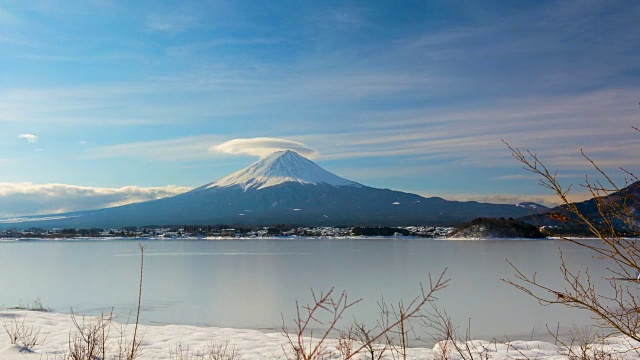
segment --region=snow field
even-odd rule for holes
[[[190,326],[180,325],[139,325],[138,336],[142,336],[140,359],[177,359],[176,350],[181,349],[188,349],[193,359],[208,359],[197,355],[212,344],[223,345],[227,342],[229,350],[234,348],[239,359],[286,359],[287,339],[282,333],[264,332],[256,330]],[[41,337],[45,339],[30,351],[21,350],[18,346],[10,344],[10,338],[4,331],[0,332],[0,359],[9,360],[50,359],[62,359],[69,348],[69,340],[76,331],[70,315],[53,313],[5,310],[0,312],[0,320],[3,326],[7,326],[15,318],[25,326],[40,330]],[[459,347],[469,349],[474,359],[512,360],[517,359],[568,359],[566,348],[549,343],[536,341],[513,341],[505,343],[475,340],[465,343],[458,343]],[[640,347],[639,343],[620,337],[612,337],[603,344],[593,345],[589,351],[592,359],[594,350],[601,354],[612,354],[612,359],[640,359],[640,355],[636,352],[628,349]],[[443,341],[438,343],[432,348],[408,348],[407,359],[414,360],[422,359],[429,360],[470,360],[468,356],[464,358],[456,352],[451,343]],[[119,330],[124,328],[124,335],[128,341],[132,338],[133,325],[126,326],[114,321],[110,333],[110,345],[115,347],[120,336]],[[324,359],[342,359],[336,348],[337,340],[329,340],[326,349],[332,353]],[[89,324],[98,318],[77,316],[77,320],[81,323]],[[384,359],[394,359],[389,351]],[[578,355],[582,351],[575,346],[574,350]]]

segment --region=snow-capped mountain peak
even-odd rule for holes
[[[262,189],[288,182],[295,182],[305,184],[325,184],[335,186],[361,186],[360,184],[340,177],[325,170],[313,162],[293,151],[288,150],[276,152],[261,160],[252,164],[246,168],[231,174],[205,186],[205,188],[240,186],[245,190],[250,189]]]

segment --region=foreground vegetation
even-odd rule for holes
[[[634,191],[623,191],[631,183],[638,183],[640,179],[632,173],[623,169],[627,179],[623,186],[619,185],[590,158],[582,151],[583,158],[591,165],[598,175],[595,181],[588,177],[581,186],[589,191],[592,197],[589,203],[591,211],[586,213],[583,207],[569,200],[571,188],[560,183],[557,172],[548,168],[534,152],[522,151],[507,144],[514,158],[522,164],[525,170],[539,177],[541,186],[553,192],[561,203],[561,207],[567,215],[550,214],[555,220],[588,229],[600,242],[582,242],[570,237],[561,238],[593,253],[594,259],[604,262],[609,273],[601,274],[593,274],[588,270],[566,262],[562,252],[558,253],[561,260],[559,275],[564,281],[563,286],[555,287],[538,278],[536,273],[527,274],[518,269],[517,264],[512,264],[515,274],[513,278],[503,280],[536,300],[543,305],[556,305],[582,310],[599,323],[594,337],[603,342],[610,337],[622,335],[634,341],[640,341],[640,297],[637,286],[640,270],[640,220],[637,209],[640,208],[640,199]],[[596,287],[593,275],[608,280],[609,287]],[[627,352],[639,354],[640,350],[637,346],[632,346]],[[617,354],[621,359],[626,354]]]

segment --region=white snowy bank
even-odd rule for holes
[[[220,344],[228,342],[230,350],[234,346],[239,359],[286,359],[287,340],[283,334],[262,332],[257,330],[171,325],[156,326],[140,325],[138,331],[142,338],[140,359],[183,359],[175,354],[179,346],[184,350],[188,348],[192,356],[213,343]],[[11,324],[14,318],[26,327],[39,330],[42,338],[46,337],[41,344],[28,351],[10,343],[10,339],[3,329],[0,333],[0,359],[8,360],[51,359],[62,359],[69,350],[69,342],[76,332],[71,315],[41,312],[4,310],[0,312],[0,320],[5,327]],[[567,349],[549,343],[534,341],[512,341],[508,343],[500,343],[477,340],[469,343],[475,358],[503,360],[524,359],[566,359]],[[594,345],[592,349],[606,353],[615,353],[613,359],[640,359],[640,355],[627,349],[639,347],[640,343],[618,337],[607,340],[606,344]],[[432,348],[412,348],[408,350],[407,359],[442,359],[444,342],[440,342]],[[336,348],[337,342],[332,340],[328,342],[327,349],[333,352],[333,356],[324,358],[340,359],[340,355]],[[448,358],[453,360],[463,358],[449,346]],[[91,323],[97,318],[76,316],[79,322]],[[125,332],[129,340],[133,329],[133,325],[128,325]],[[120,338],[117,330],[111,330],[110,336]],[[386,359],[393,359],[392,353],[387,353]],[[121,328],[120,324],[113,322],[114,328]],[[207,359],[195,355],[192,359]],[[116,345],[117,339],[113,339],[112,345]]]

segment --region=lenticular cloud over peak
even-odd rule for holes
[[[214,152],[238,155],[245,155],[256,156],[264,158],[276,152],[280,151],[291,150],[299,154],[308,158],[314,158],[318,155],[316,151],[299,142],[283,139],[262,137],[256,138],[234,139],[212,147],[209,149]]]

